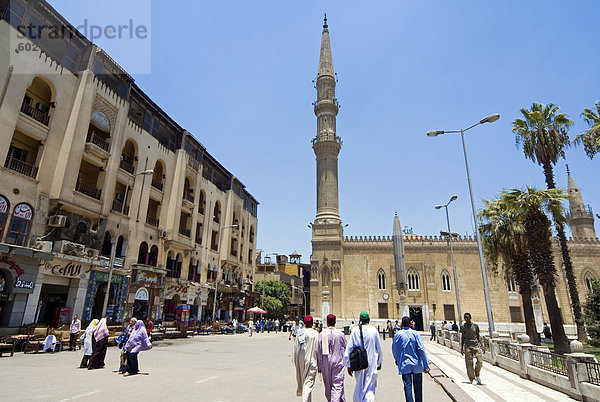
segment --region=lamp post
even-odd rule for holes
[[[296,289],[301,292],[301,293],[303,297],[303,308],[304,316],[306,316],[306,297],[304,292],[302,288],[297,286],[292,286]]]
[[[443,236],[446,236],[449,241],[450,250],[451,254],[451,259],[453,271],[454,283],[458,316],[459,328],[462,322],[462,315],[460,302],[459,295],[459,291],[457,274],[453,252],[452,238],[455,234],[451,232],[450,225],[448,209],[449,204],[457,199],[457,195],[453,195],[449,201],[449,202],[443,205],[438,205],[434,208],[436,209],[446,208],[445,209],[447,221],[448,232],[442,231],[439,233]]]
[[[103,303],[102,313],[101,316],[105,318],[107,308],[111,285],[112,278],[113,274],[116,254],[116,248],[119,236],[121,233],[121,226],[123,218],[125,207],[126,206],[130,179],[129,179],[125,190],[124,199],[122,204],[118,223],[117,228],[118,230],[115,242],[111,248],[110,263],[109,261],[110,267],[106,291]],[[136,176],[153,174],[155,172],[152,170],[147,170],[133,174],[134,180]]]
[[[216,313],[216,306],[218,287],[219,277],[220,261],[217,267],[217,272],[215,280],[215,287],[213,303],[212,321],[214,322],[215,321]],[[219,233],[219,247],[221,247],[222,241],[222,234],[225,229],[237,228],[240,226],[236,224],[228,226],[222,227],[221,226]],[[221,250],[221,248],[219,248],[219,253]]]
[[[489,330],[490,337],[494,331],[495,333],[495,328],[489,291],[486,268],[483,253],[477,217],[474,200],[466,149],[464,135],[465,132],[479,125],[486,123],[492,123],[496,121],[500,118],[500,114],[493,114],[488,116],[476,123],[464,129],[456,130],[436,130],[430,131],[426,134],[431,137],[435,137],[442,134],[456,133],[460,133],[461,137],[465,162],[470,197],[473,217],[474,221],[478,250],[483,281],[484,292]]]

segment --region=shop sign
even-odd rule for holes
[[[107,282],[109,274],[104,272],[96,271],[95,278],[97,282]],[[123,276],[119,275],[113,275],[112,278],[111,282],[114,283],[121,284],[123,281]]]
[[[15,270],[15,271],[17,274],[19,276],[24,274],[24,270],[18,265],[13,261],[9,261],[7,256],[4,256],[0,258],[0,263],[4,263],[9,265],[9,268]]]
[[[140,288],[136,291],[135,296],[135,300],[148,301],[149,299],[149,293],[147,289],[143,288]]]
[[[23,280],[19,277],[17,277],[15,281],[15,285],[13,285],[17,288],[24,289],[33,289],[35,285],[33,281],[25,281]]]
[[[44,262],[44,268],[52,274],[56,276],[75,277],[91,272],[91,264],[87,270],[82,269],[82,264],[74,264],[73,262],[69,262],[66,264],[53,264],[49,261]]]
[[[171,299],[177,294],[183,300],[187,300],[188,289],[187,285],[172,284],[166,286],[165,291],[164,298],[167,299]]]
[[[159,285],[159,278],[158,274],[151,273],[140,271],[138,271],[137,276],[137,284],[139,285],[153,287],[158,287]]]

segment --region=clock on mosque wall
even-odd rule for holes
[[[382,296],[384,300],[388,300],[389,299],[389,295],[388,293],[384,293]]]

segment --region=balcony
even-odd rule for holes
[[[27,103],[23,103],[21,107],[21,112],[37,121],[46,126],[48,126],[50,116],[45,112],[33,107]]]
[[[200,169],[200,163],[196,160],[191,157],[189,157],[188,160],[188,165],[193,169],[198,172]]]
[[[201,280],[201,275],[190,270],[188,274],[188,281],[196,282],[200,282]]]
[[[115,199],[113,202],[111,210],[114,211],[121,213],[122,210],[123,212],[124,215],[129,215],[129,206],[124,206],[124,205],[123,201]]]
[[[148,216],[146,218],[146,223],[149,225],[154,227],[158,227],[159,223],[159,219],[154,217]]]
[[[92,185],[87,184],[78,179],[77,183],[76,184],[75,191],[93,198],[100,200],[101,196],[101,190]]]
[[[189,237],[191,236],[191,230],[189,229],[184,228],[180,228],[179,231],[180,234],[184,236]]]
[[[184,199],[188,201],[193,204],[195,199],[194,195],[190,192],[184,194]]]
[[[235,257],[237,257],[238,253],[237,250],[233,249],[231,251],[230,249],[230,254]]]
[[[157,181],[153,179],[152,179],[151,184],[152,186],[160,191],[164,190],[163,189],[163,183],[161,181]]]
[[[135,173],[134,172],[134,167],[132,162],[128,159],[130,157],[128,156],[124,158],[122,155],[122,158],[120,162],[120,168],[131,174]]]
[[[94,133],[94,131],[90,131],[87,136],[86,139],[86,143],[90,143],[95,145],[99,147],[101,149],[107,152],[111,151],[110,150],[110,144],[105,140]]]
[[[569,220],[575,218],[592,218],[594,217],[592,209],[590,205],[586,205],[583,210],[579,209],[571,213],[571,211],[566,211],[565,213],[565,217]]]
[[[22,161],[18,159],[13,158],[9,156],[6,160],[5,167],[18,173],[31,177],[35,179],[37,175],[38,168],[34,166]]]

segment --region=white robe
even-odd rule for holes
[[[297,331],[294,344],[294,362],[296,370],[297,390],[297,396],[302,396],[303,402],[311,402],[312,392],[318,370],[317,352],[318,344],[318,339],[319,333],[315,330],[311,328],[302,328]]]
[[[368,356],[369,367],[364,370],[353,372],[356,382],[353,398],[353,402],[369,402],[375,400],[375,391],[377,383],[378,367],[383,363],[383,357],[380,338],[377,329],[370,325],[363,325],[362,328],[364,343]],[[343,359],[343,363],[346,367],[350,367],[350,352],[356,347],[361,345],[361,337],[358,325],[352,332],[347,342],[346,350]]]
[[[92,338],[94,331],[95,327],[93,328],[89,328],[89,326],[86,330],[86,331],[83,344],[84,354],[86,356],[91,356],[92,354]]]

